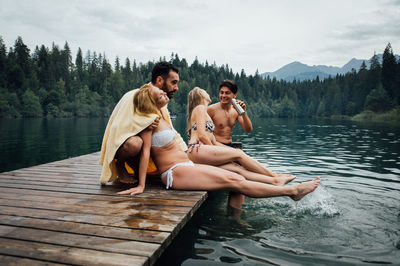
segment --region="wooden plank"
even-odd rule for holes
[[[76,201],[85,202],[93,202],[93,204],[97,202],[104,202],[107,204],[133,204],[137,203],[140,204],[144,203],[151,204],[158,204],[180,206],[192,206],[199,201],[199,196],[197,193],[193,195],[188,195],[184,197],[176,197],[160,198],[155,197],[153,198],[155,190],[133,197],[125,196],[121,196],[116,194],[108,195],[93,195],[83,194],[64,192],[44,191],[15,188],[4,188],[0,187],[0,198],[10,198],[9,194],[15,195],[15,197],[32,199],[36,196],[42,196],[46,198],[46,201],[60,200],[66,203],[66,202],[73,201],[70,203],[75,203]]]
[[[61,245],[55,245],[29,241],[17,240],[6,238],[0,238],[0,251],[3,255],[14,256],[22,258],[25,258],[42,260],[53,263],[59,263],[79,265],[102,265],[106,266],[113,265],[143,265],[148,264],[148,257],[130,255],[108,252],[78,248]]]
[[[30,185],[28,184],[47,186],[58,186],[82,188],[91,188],[97,189],[101,186],[99,183],[89,179],[75,179],[71,180],[58,178],[51,176],[38,176],[18,177],[2,174],[0,174],[0,184],[19,184]],[[156,186],[160,188],[164,186],[159,178],[155,178],[147,180],[146,185],[150,187]],[[126,184],[121,184],[119,185],[115,185],[115,187],[119,187],[123,188],[133,186]]]
[[[155,214],[156,217],[148,217],[152,214],[145,212],[139,212],[135,214],[122,216],[113,216],[105,214],[81,213],[56,210],[36,209],[17,207],[1,206],[0,214],[39,218],[44,217],[52,219],[59,219],[65,221],[72,221],[84,223],[88,223],[101,225],[121,227],[148,230],[153,230],[171,232],[176,226],[181,217],[184,221],[184,215],[178,216],[166,217]]]
[[[72,204],[57,203],[49,204],[46,202],[38,202],[14,200],[0,199],[0,206],[18,207],[34,209],[51,210],[58,210],[72,213],[87,214],[120,216],[124,217],[128,216],[133,217],[140,217],[141,219],[158,220],[165,219],[165,223],[169,223],[175,221],[179,221],[183,215],[185,215],[190,209],[190,207],[174,206],[152,205],[144,205],[130,206],[119,208],[112,206],[91,206]]]
[[[0,182],[0,187],[7,188],[26,189],[37,190],[75,193],[95,195],[117,195],[115,194],[123,189],[123,188],[115,186],[100,186],[96,189],[90,188],[83,189],[85,188],[60,187],[54,186],[42,186],[37,184],[31,185],[19,184],[9,183],[5,182],[5,183]],[[134,197],[149,197],[147,196],[158,198],[185,199],[184,198],[190,196],[196,195],[200,198],[206,192],[196,191],[179,191],[171,190],[169,191],[159,187],[155,188],[151,187],[146,187],[145,193]],[[128,186],[124,187],[128,189]]]
[[[144,230],[106,226],[83,223],[69,222],[58,220],[49,220],[44,217],[38,218],[34,218],[17,216],[1,215],[0,213],[0,225],[8,225],[16,227],[34,228],[71,233],[104,237],[120,239],[141,241],[145,242],[162,244],[171,235],[167,232]]]
[[[43,176],[43,174],[39,175],[35,175],[31,174],[27,175],[8,175],[4,174],[2,175],[1,176],[2,180],[8,183],[15,183],[14,181],[18,180],[27,181],[43,182],[64,183],[85,184],[93,184],[97,183],[92,179],[94,178],[84,178],[74,179],[71,183],[71,181],[66,180],[64,176],[50,176],[52,177],[47,176]],[[96,185],[99,186],[98,182]]]
[[[197,197],[188,198],[187,200],[167,199],[131,197],[118,197],[96,196],[81,194],[64,193],[65,195],[61,195],[57,193],[45,191],[38,191],[15,189],[7,189],[7,191],[1,191],[5,189],[0,187],[0,199],[9,199],[13,200],[46,202],[50,204],[55,203],[59,203],[90,206],[97,207],[112,206],[118,204],[118,208],[125,208],[129,206],[133,207],[136,206],[152,205],[175,206],[181,206],[192,207],[193,205],[198,199]]]
[[[0,185],[3,184],[7,184],[9,183],[17,185],[17,184],[30,185],[36,185],[47,186],[58,187],[79,188],[97,189],[99,188],[99,184],[91,183],[87,184],[83,183],[65,182],[57,182],[47,181],[25,180],[17,179],[13,180],[7,179],[0,179]]]
[[[159,249],[160,245],[158,244],[138,241],[103,237],[78,234],[69,233],[47,230],[8,226],[4,225],[0,225],[0,237],[4,238],[36,242],[59,245],[102,251],[124,254],[150,257],[154,252],[154,251]]]
[[[1,174],[8,175],[13,175],[11,174],[19,175],[29,173],[33,175],[51,176],[56,177],[62,177],[66,179],[66,180],[81,179],[88,179],[88,178],[98,182],[99,180],[100,172],[91,171],[86,173],[79,170],[80,169],[75,169],[67,171],[57,171],[54,169],[50,171],[50,170],[33,169],[29,169],[29,171],[13,172],[6,172]]]
[[[0,255],[0,265],[17,266],[25,265],[34,266],[40,266],[51,265],[55,266],[60,265],[67,265],[65,264],[56,263],[54,262],[40,261],[32,259],[23,258],[11,256],[4,255]]]

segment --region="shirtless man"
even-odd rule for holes
[[[237,85],[232,81],[228,80],[224,80],[219,87],[219,96],[220,102],[210,105],[207,110],[215,125],[215,129],[214,134],[217,141],[228,146],[232,146],[232,131],[236,121],[236,119],[245,132],[249,133],[253,131],[252,123],[246,112],[240,116],[232,104],[232,99],[236,98],[238,89]],[[246,106],[244,102],[238,100],[237,103],[246,111]]]

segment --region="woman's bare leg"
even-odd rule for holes
[[[248,180],[270,184],[280,186],[282,186],[295,179],[295,176],[291,175],[278,175],[277,177],[273,177],[253,172],[252,172],[237,164],[233,163],[230,163],[218,166],[219,167],[229,171],[234,172],[245,177]]]
[[[245,197],[243,194],[235,192],[230,192],[229,194],[228,205],[237,211],[234,212],[240,214],[241,207],[245,199]]]
[[[261,164],[256,160],[244,153],[242,150],[229,147],[208,145],[202,145],[198,150],[194,150],[187,153],[190,160],[196,163],[218,166],[225,164],[229,162],[238,161],[246,169],[253,172],[273,177],[279,176],[278,175]],[[291,175],[286,175],[294,178],[296,177]]]
[[[320,182],[320,178],[318,177],[311,181],[289,186],[278,186],[246,180],[244,177],[232,172],[219,168],[207,165],[201,165],[197,164],[193,167],[189,166],[182,166],[178,167],[173,170],[173,183],[172,188],[179,190],[216,190],[227,189],[232,191],[241,193],[247,196],[257,198],[261,198],[281,196],[289,196],[294,200],[299,200],[307,194],[315,190]]]

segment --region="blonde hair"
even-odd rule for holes
[[[160,112],[157,107],[154,99],[152,90],[153,86],[149,84],[144,84],[134,96],[133,103],[134,101],[134,112],[136,113],[149,114],[154,113],[160,115]]]
[[[203,97],[203,93],[201,92],[205,91],[199,87],[195,87],[189,92],[188,96],[187,115],[187,130],[189,130],[191,126],[190,123],[192,112],[194,108],[202,103]]]

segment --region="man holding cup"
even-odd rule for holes
[[[219,96],[220,102],[210,105],[207,110],[215,125],[215,129],[214,134],[217,141],[228,146],[232,146],[232,131],[236,121],[238,122],[245,132],[249,133],[253,131],[252,123],[246,111],[246,106],[244,102],[236,99],[238,89],[237,84],[230,80],[225,80],[220,83],[219,89]]]

